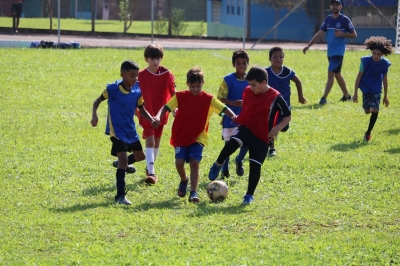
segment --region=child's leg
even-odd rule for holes
[[[157,137],[153,138],[155,139],[155,144],[153,152],[154,150],[154,161],[155,161],[158,155],[159,151],[160,144],[161,140],[161,137]]]
[[[125,195],[125,170],[128,164],[128,161],[127,152],[119,152],[117,153],[118,163],[118,167],[116,171],[116,181],[117,193],[117,197],[120,196]]]
[[[230,141],[226,142],[217,159],[216,162],[218,166],[222,165],[228,157],[232,154],[239,148],[242,143],[239,143],[239,140],[231,138]]]
[[[254,195],[254,193],[260,179],[261,171],[261,164],[252,160],[250,160],[250,167],[248,184],[247,195]]]
[[[199,174],[199,162],[196,160],[192,158],[190,158],[190,163],[189,161],[190,167],[190,171],[191,169],[190,175],[190,179],[191,191],[196,191],[198,186]]]
[[[176,169],[181,179],[181,181],[188,181],[186,174],[185,167],[184,168],[185,162],[185,160],[183,159],[176,159],[175,162]]]
[[[147,170],[149,174],[150,175],[154,174],[154,155],[155,139],[153,134],[152,136],[150,136],[146,137],[146,147],[145,151],[146,155],[146,164]]]
[[[368,128],[365,134],[367,135],[371,135],[371,132],[373,129],[378,117],[378,114],[379,110],[375,108],[371,108],[370,112],[366,112],[366,114],[372,113],[371,114],[369,123]]]
[[[236,158],[236,162],[239,163],[239,162],[243,162],[244,158],[246,155],[248,151],[248,146],[244,146],[240,147],[239,153]]]
[[[228,156],[223,164],[222,169],[223,173],[224,172],[229,170],[229,164],[230,156]]]

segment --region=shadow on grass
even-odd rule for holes
[[[115,191],[116,189],[115,185],[111,186],[107,184],[105,184],[100,187],[91,187],[88,189],[83,190],[83,195],[88,196],[92,196],[106,192]],[[126,179],[126,186],[129,192],[130,191],[136,191],[141,189],[137,186],[147,186],[147,185],[144,181],[145,179],[143,178],[139,180],[135,180],[133,183],[129,182],[130,181]]]
[[[310,109],[308,110],[320,109],[325,106],[320,104],[316,103],[318,104],[305,105],[297,106],[292,106],[292,110],[295,109]]]
[[[49,208],[50,211],[57,212],[72,212],[85,211],[91,209],[99,208],[104,207],[108,207],[116,204],[112,201],[108,201],[108,202],[99,203],[85,204],[79,204],[67,207],[55,208]]]
[[[367,145],[368,145],[368,143],[360,142],[359,140],[348,143],[339,143],[332,146],[331,149],[335,151],[345,152],[350,150],[354,150],[364,146]]]
[[[390,154],[400,154],[400,148],[394,148],[392,149],[387,150],[383,151],[386,152]]]
[[[384,131],[384,132],[389,134],[390,135],[396,135],[400,134],[400,128],[396,129],[392,129]]]
[[[241,205],[231,206],[233,205],[227,206],[218,206],[223,204],[225,203],[214,203],[208,200],[203,200],[205,201],[201,201],[198,205],[197,203],[198,207],[193,213],[188,214],[188,216],[193,217],[200,217],[207,216],[215,214],[226,214],[233,215],[246,212],[250,212],[251,210],[247,208],[249,206],[245,205]]]

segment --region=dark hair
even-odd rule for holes
[[[160,58],[162,59],[164,54],[164,50],[162,46],[158,44],[150,44],[145,48],[144,55],[145,58]]]
[[[187,83],[193,84],[194,83],[198,82],[203,83],[204,81],[204,72],[198,67],[193,67],[195,68],[191,68],[187,73]]]
[[[365,40],[366,49],[372,50],[371,51],[376,49],[381,51],[384,55],[387,55],[392,54],[392,47],[391,40],[389,40],[382,36],[373,36]]]
[[[247,52],[243,49],[238,49],[233,52],[232,59],[232,64],[235,64],[235,62],[237,58],[241,58],[246,59],[247,63],[249,63],[249,56]]]
[[[269,52],[269,59],[271,58],[274,53],[278,51],[284,53],[283,48],[282,48],[278,46],[274,47],[272,47]]]
[[[248,81],[255,80],[260,83],[265,80],[268,84],[268,76],[267,71],[262,67],[258,66],[254,66],[252,67],[251,67],[247,74],[245,78]]]
[[[124,72],[132,70],[139,70],[139,65],[135,62],[131,60],[127,60],[125,61],[121,64],[120,72]]]

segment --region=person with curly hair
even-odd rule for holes
[[[365,132],[364,139],[367,142],[371,140],[371,132],[377,120],[382,91],[382,83],[384,88],[383,104],[388,108],[389,102],[387,95],[388,93],[388,82],[387,75],[391,62],[382,56],[392,54],[392,47],[391,40],[387,40],[385,37],[379,36],[372,36],[365,41],[366,49],[371,50],[371,55],[362,57],[358,74],[355,83],[354,93],[352,99],[354,103],[358,103],[358,88],[360,88],[362,92],[363,104],[362,106],[366,114],[371,114],[367,131]]]

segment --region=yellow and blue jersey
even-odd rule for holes
[[[105,133],[111,137],[114,137],[126,143],[133,143],[139,140],[134,120],[134,116],[136,108],[142,106],[144,103],[138,82],[127,90],[122,85],[122,81],[116,81],[116,83],[108,84],[102,95],[105,99],[108,99],[108,111],[106,129]]]

